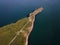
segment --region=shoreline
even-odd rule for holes
[[[30,20],[32,24],[33,25],[27,28],[31,28],[27,30],[29,30],[29,32],[27,38],[26,36],[26,41],[25,45],[28,45],[28,40],[29,36],[33,29],[35,20],[35,16],[39,13],[43,11],[43,10],[42,6],[41,8],[39,8],[33,12],[31,14],[30,12],[29,19]],[[33,19],[32,17],[33,15]]]
[[[35,16],[32,22],[32,26],[27,28],[31,28],[29,29],[30,31],[27,37],[26,36],[26,41],[25,45],[28,45],[28,39],[31,32],[32,32],[35,20]]]

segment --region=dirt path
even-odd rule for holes
[[[24,31],[23,30],[27,24],[32,20],[29,18],[30,21],[27,22],[20,31],[18,31],[14,37],[9,43],[8,45],[12,45],[10,44],[14,42],[13,41],[17,38],[17,36],[21,34],[19,33]]]
[[[38,13],[43,11],[43,10],[42,6],[41,8],[39,8],[32,13],[30,13],[29,20],[23,27],[20,31],[18,31],[14,37],[9,43],[8,45],[9,45],[16,39],[19,34],[20,36],[20,32],[23,32],[23,30],[28,23],[31,22],[32,22],[32,26],[29,26],[32,28],[28,30],[30,30],[30,31],[26,38],[26,44],[25,45],[29,44],[28,43],[28,39],[29,35],[32,30],[34,24],[35,18],[35,17]],[[32,14],[34,16],[33,21],[31,18]]]

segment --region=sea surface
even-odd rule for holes
[[[34,10],[40,7],[43,7],[44,9],[44,11],[43,12],[38,14],[36,17],[36,18],[33,30],[30,35],[29,38],[29,45],[60,45],[60,0],[0,0],[0,27],[2,27],[8,24],[14,23],[15,22],[20,19],[24,18],[29,15],[29,13],[33,12]]]

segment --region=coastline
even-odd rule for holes
[[[33,29],[34,24],[35,20],[35,16],[39,13],[43,11],[43,10],[42,6],[41,8],[36,9],[34,12],[30,13],[29,18],[29,22],[30,20],[32,24],[33,25],[27,28],[31,28],[27,30],[29,30],[29,33],[27,37],[26,36],[26,41],[25,45],[28,45],[28,39],[30,34]]]
[[[31,32],[32,32],[35,20],[35,16],[32,22],[32,26],[27,28],[31,28],[29,30],[29,33],[27,37],[26,36],[26,41],[25,45],[28,45],[28,39]]]
[[[29,22],[30,20],[32,24],[30,25],[33,25],[27,28],[31,28],[27,30],[29,30],[29,33],[27,37],[26,36],[26,41],[25,45],[28,45],[28,39],[30,34],[33,29],[34,24],[35,20],[35,16],[39,13],[43,11],[43,10],[42,6],[41,8],[39,8],[33,12],[31,14],[30,12],[29,18]]]
[[[15,44],[23,45],[24,44],[24,45],[28,45],[28,38],[29,38],[29,36],[32,30],[33,30],[34,22],[35,20],[35,16],[42,11],[42,8],[39,8],[33,12],[29,14],[29,17],[27,18],[22,19],[21,20],[16,22],[16,23],[10,24],[3,27],[0,30],[4,30],[4,31],[6,34],[4,34],[4,36],[7,36],[7,33],[9,38],[6,38],[7,41],[6,41],[6,45],[10,45],[13,44],[14,45]],[[4,45],[4,42],[0,44]],[[10,38],[10,34],[12,38]],[[24,41],[24,43],[22,43],[22,41]],[[20,38],[17,37],[20,36]],[[17,40],[17,39],[20,39],[20,40]],[[20,26],[22,26],[21,28]],[[15,30],[14,32],[13,30]],[[12,35],[11,33],[13,33]],[[3,40],[3,38],[1,38]],[[2,31],[3,34],[3,31]],[[19,28],[18,28],[19,27]],[[1,35],[2,35],[2,34]],[[10,39],[11,39],[11,40]],[[8,41],[9,41],[9,42]],[[17,41],[17,42],[16,42]],[[8,43],[7,42],[8,42]],[[20,42],[21,42],[21,43]]]

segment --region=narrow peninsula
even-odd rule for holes
[[[35,16],[39,13],[43,11],[43,8],[42,7],[35,10],[35,11],[29,14],[29,17],[26,17],[17,21],[16,23],[12,23],[8,25],[1,27],[0,28],[0,45],[28,45],[28,38],[33,28],[35,19]]]

